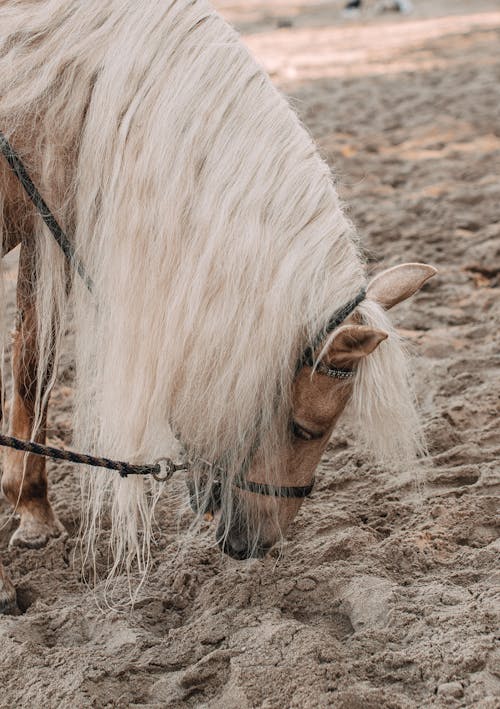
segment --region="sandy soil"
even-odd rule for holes
[[[22,615],[0,618],[0,707],[232,707],[365,709],[427,707],[500,707],[499,608],[498,531],[500,374],[500,120],[500,7],[494,0],[463,2],[416,0],[413,16],[375,15],[372,3],[356,21],[340,18],[339,2],[272,2],[217,2],[218,7],[245,32],[244,39],[292,100],[338,176],[340,189],[359,228],[374,268],[407,260],[426,260],[440,268],[440,276],[394,315],[417,351],[416,380],[433,460],[421,498],[406,471],[398,477],[359,458],[349,429],[338,430],[321,466],[317,489],[296,520],[280,559],[276,553],[263,562],[237,563],[222,557],[213,546],[213,527],[208,524],[196,538],[186,538],[189,512],[178,513],[177,506],[186,501],[182,480],[176,481],[161,506],[152,574],[134,611],[99,611],[73,560],[79,519],[78,470],[51,464],[52,501],[70,536],[39,551],[8,550],[8,539],[16,524],[5,501],[0,501],[0,553],[17,587]],[[68,441],[71,365],[65,364],[54,394],[50,437],[53,442]]]

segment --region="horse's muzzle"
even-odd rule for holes
[[[271,548],[273,544],[263,544],[256,540],[251,541],[243,530],[240,529],[236,526],[226,531],[223,519],[222,518],[217,531],[217,542],[222,551],[233,559],[240,560],[244,560],[252,558],[261,558],[265,557]]]

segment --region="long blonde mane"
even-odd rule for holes
[[[76,279],[70,301],[76,333],[75,445],[104,455],[147,462],[174,452],[177,436],[207,460],[223,460],[230,477],[240,469],[257,441],[270,460],[291,407],[290,393],[297,357],[335,311],[357,293],[366,280],[352,226],[342,211],[327,165],[321,160],[308,133],[230,28],[204,0],[151,0],[145,4],[131,0],[5,0],[0,7],[0,127],[18,147],[44,194],[73,239],[78,253],[96,285],[92,297]],[[104,511],[111,507],[115,565],[136,557],[143,566],[147,560],[152,507],[159,491],[153,482],[89,472],[85,476],[86,528],[93,541]],[[66,310],[64,261],[44,227],[39,226],[38,300],[42,369],[47,363],[51,322],[63,331]],[[373,389],[376,372],[364,377],[358,397]],[[369,423],[374,430],[391,401],[384,401]],[[383,440],[398,438],[386,424]],[[405,421],[392,421],[400,435]]]

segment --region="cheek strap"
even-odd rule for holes
[[[335,313],[314,339],[312,343],[305,350],[297,365],[297,372],[304,366],[314,366],[314,353],[332,332],[343,323],[356,308],[366,297],[366,288],[362,287],[358,294]],[[350,371],[340,369],[339,372]]]

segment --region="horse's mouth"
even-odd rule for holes
[[[245,538],[230,533],[225,533],[220,524],[217,533],[217,541],[220,548],[223,552],[232,558],[241,561],[251,559],[260,559],[265,557],[273,545],[249,543]]]
[[[240,513],[235,515],[231,519],[228,525],[223,513],[220,516],[216,534],[216,540],[220,548],[224,553],[232,558],[240,561],[250,559],[260,559],[264,558],[275,544],[275,540],[267,538],[261,531],[254,530],[248,525],[244,515],[242,515],[240,509]]]
[[[237,523],[234,527],[227,529],[222,515],[220,519],[216,534],[216,541],[222,551],[232,558],[240,561],[254,558],[259,559],[265,557],[273,545],[248,540],[246,525]],[[213,482],[209,490],[203,485],[195,486],[194,481],[187,481],[191,509],[197,514],[214,516],[221,511],[221,486],[219,482]]]

